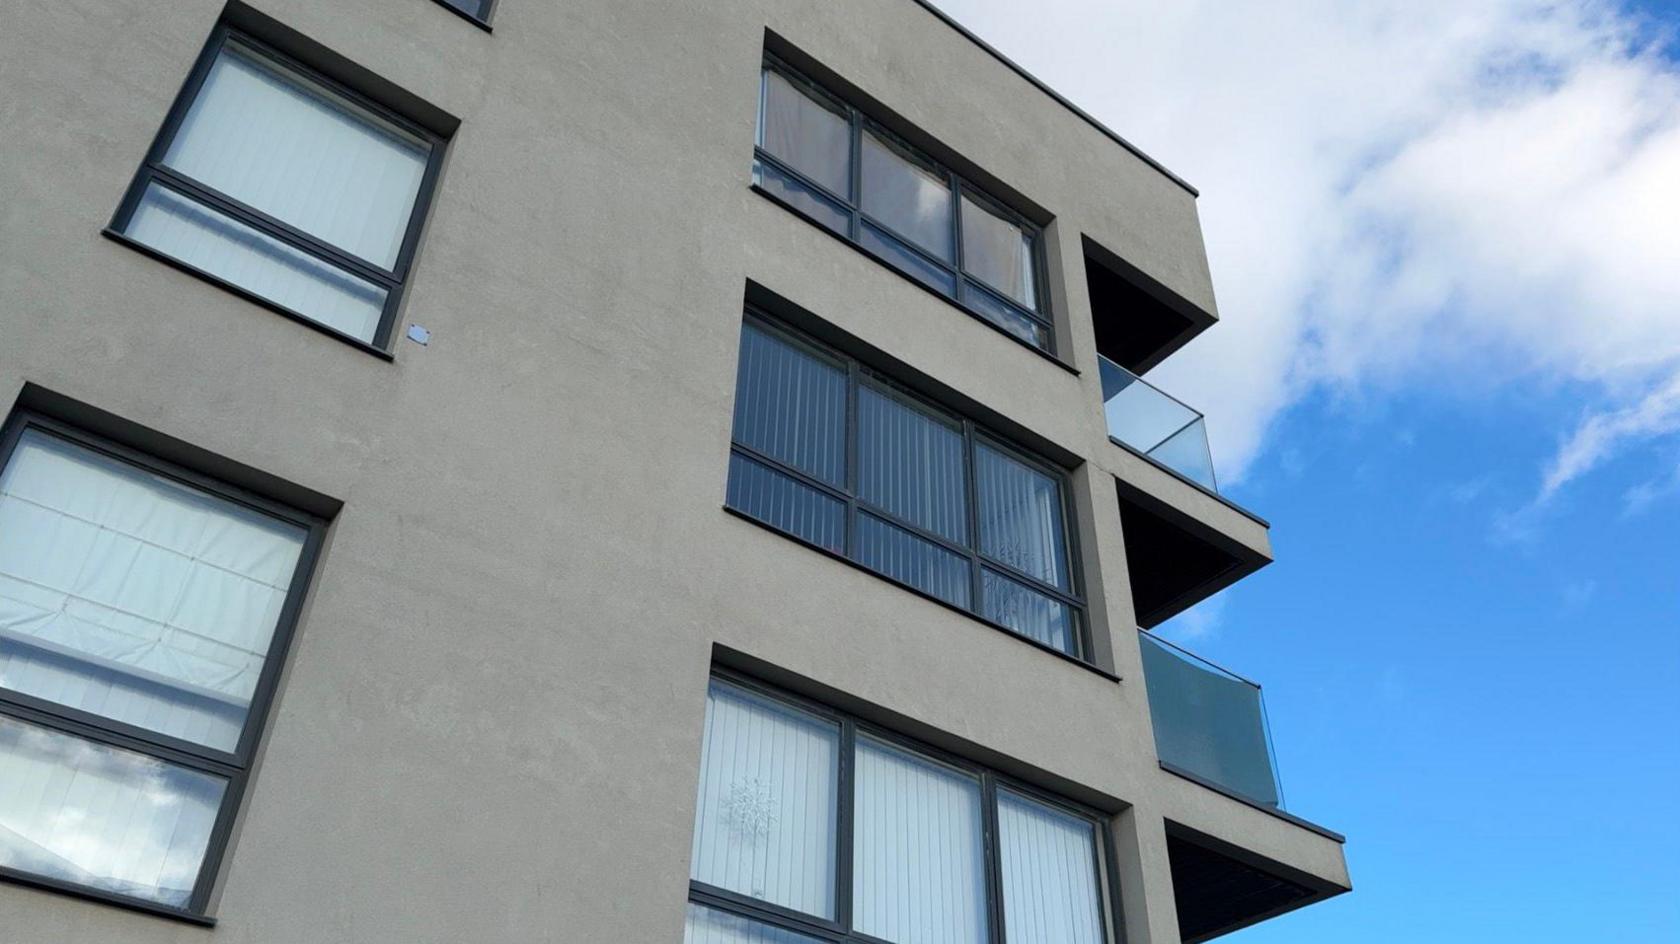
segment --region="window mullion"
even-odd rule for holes
[[[155,164],[148,168],[150,175],[188,198],[208,206],[285,243],[340,268],[389,288],[399,285],[400,280],[395,273],[372,264],[320,240],[212,187],[162,164]]]
[[[1000,833],[997,814],[997,788],[995,776],[984,771],[981,775],[982,785],[982,806],[986,885],[991,944],[1006,944],[1002,882]]]
[[[966,550],[971,563],[971,608],[975,613],[984,614],[985,610],[983,602],[982,560],[978,550],[981,543],[979,531],[979,490],[975,444],[976,440],[973,422],[965,419],[963,424],[966,488],[966,502],[968,537]]]
[[[846,421],[845,440],[845,486],[844,490],[847,506],[844,534],[846,558],[857,560],[856,522],[859,506],[858,497],[861,472],[859,465],[859,391],[861,383],[860,365],[854,360],[847,359]]]
[[[837,822],[836,901],[836,917],[842,931],[849,934],[852,930],[853,898],[853,867],[855,820],[855,769],[856,723],[849,719],[842,721],[839,763],[839,788]]]

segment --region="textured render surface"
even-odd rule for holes
[[[1334,881],[1346,881],[1339,847],[1158,771],[1149,730],[1112,476],[1147,477],[1105,440],[1077,239],[1084,231],[1200,304],[1214,305],[1191,197],[910,2],[500,2],[492,35],[423,0],[262,0],[257,9],[460,119],[401,316],[433,332],[428,348],[398,340],[388,364],[99,237],[222,6],[213,0],[9,4],[0,16],[0,193],[0,405],[29,381],[344,501],[305,613],[244,814],[218,886],[214,932],[0,883],[0,923],[8,939],[35,941],[405,942],[483,940],[680,941],[704,691],[713,644],[722,643],[1137,809],[1115,821],[1131,943],[1175,941],[1161,821],[1164,815]],[[1086,460],[1076,482],[1086,574],[1118,684],[731,517],[721,511],[741,295],[749,277]],[[1018,346],[747,190],[758,60],[769,27],[1055,215],[1052,286],[1074,375]]]

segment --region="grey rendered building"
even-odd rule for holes
[[[502,1],[84,0],[9,4],[0,15],[0,411],[0,940],[25,942],[884,941],[894,944],[1158,944],[1202,940],[1349,889],[1340,836],[1282,810],[1258,689],[1142,632],[1270,561],[1267,523],[1218,496],[1199,416],[1136,377],[1217,320],[1192,189],[934,11],[912,0]]]

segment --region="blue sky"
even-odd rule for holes
[[[1226,493],[1272,521],[1277,562],[1162,630],[1166,635],[1264,685],[1289,809],[1346,834],[1355,893],[1233,935],[1234,943],[1680,941],[1680,55],[1680,1],[1506,0],[1194,0],[1166,5],[1127,0],[943,0],[942,8],[1195,184],[1223,321],[1149,378],[1205,413]]]

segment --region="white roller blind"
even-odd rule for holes
[[[429,150],[424,143],[313,81],[309,81],[230,41],[218,55],[164,158],[164,164],[305,232],[388,270],[394,266],[427,165]]]
[[[0,477],[0,686],[222,750],[234,749],[304,544],[305,530],[32,428],[25,431]]]
[[[973,776],[869,738],[858,738],[856,756],[853,924],[856,930],[899,944],[985,944],[987,932],[980,784]]]
[[[1010,944],[1105,944],[1093,823],[1003,789],[998,791],[998,822],[1006,937]]]
[[[701,769],[692,852],[692,879],[820,917],[834,917],[839,730],[836,724],[714,679],[708,694]]]

